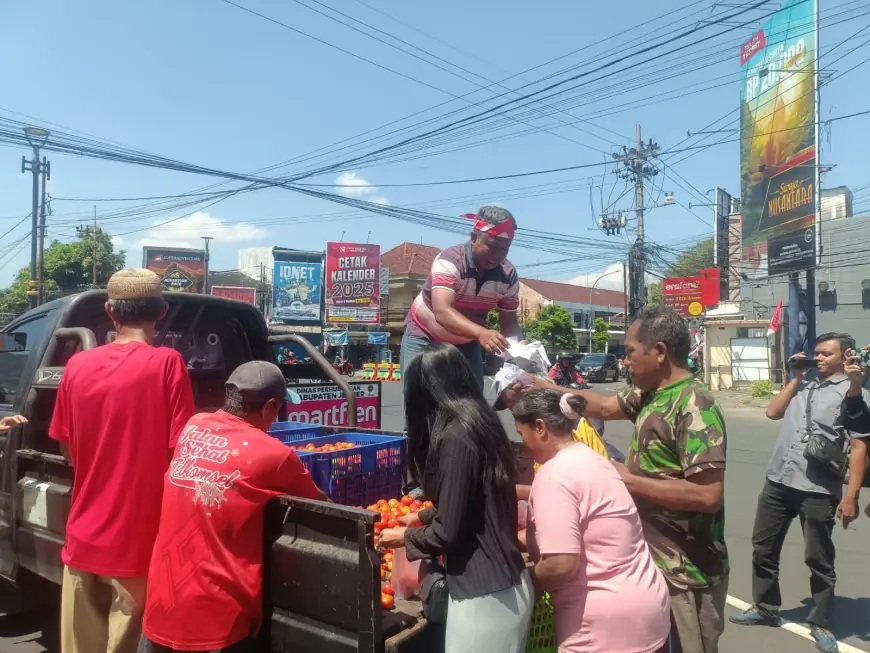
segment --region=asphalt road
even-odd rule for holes
[[[764,471],[777,431],[777,424],[765,419],[762,410],[755,408],[729,408],[725,410],[728,433],[728,468],[726,478],[726,533],[732,568],[729,589],[729,613],[736,613],[744,602],[751,602],[751,535],[757,496],[762,484]],[[840,641],[842,653],[870,652],[870,520],[863,514],[847,531],[838,526],[835,536],[837,547],[838,593],[832,625],[832,630]],[[783,617],[794,624],[783,628],[741,628],[728,624],[720,647],[721,653],[745,653],[759,651],[770,653],[810,653],[816,649],[800,625],[808,612],[809,573],[803,562],[803,544],[799,526],[794,525],[787,539],[782,556]],[[58,653],[56,608],[49,608],[39,613],[0,621],[0,653]],[[382,425],[385,429],[400,430],[402,425],[401,389],[399,384],[384,384]],[[631,437],[631,425],[627,423],[608,423],[605,438],[621,449],[626,449]],[[509,434],[516,437],[509,414],[502,416]],[[613,392],[620,386],[604,383],[596,388],[603,392]],[[867,501],[866,496],[862,501],[862,510]]]

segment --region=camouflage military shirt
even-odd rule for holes
[[[705,386],[691,377],[652,392],[631,388],[619,396],[624,413],[635,423],[634,435],[626,462],[628,469],[635,475],[664,480],[688,478],[699,471],[726,468],[726,433],[722,412]],[[702,588],[715,585],[728,573],[729,568],[724,533],[724,506],[715,514],[673,511],[636,498],[648,544],[657,564],[671,584],[680,588]]]

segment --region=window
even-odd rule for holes
[[[0,403],[11,403],[15,397],[31,351],[40,351],[51,329],[51,322],[47,318],[47,313],[33,319],[15,325],[3,332],[2,347],[0,351]]]

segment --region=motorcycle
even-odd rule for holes
[[[588,382],[585,377],[581,376],[576,380],[567,377],[563,374],[553,381],[555,385],[562,387],[566,387],[571,389],[582,390],[590,389],[592,386]]]
[[[353,377],[355,372],[352,363],[349,361],[337,361],[332,364],[336,371],[345,376]]]

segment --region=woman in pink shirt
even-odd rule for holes
[[[513,408],[517,429],[533,459],[542,465],[535,476],[530,495],[527,531],[528,548],[535,565],[533,575],[537,593],[549,592],[553,602],[559,653],[654,653],[665,647],[671,623],[668,587],[654,563],[646,543],[635,504],[611,463],[582,443],[574,441],[572,433],[582,409],[583,398],[541,388],[524,393]]]

